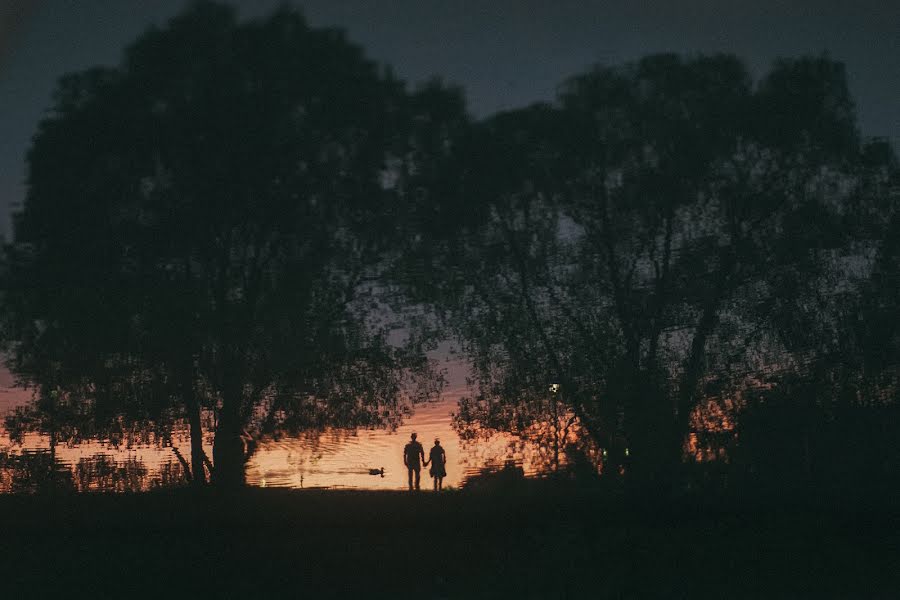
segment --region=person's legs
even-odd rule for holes
[[[433,484],[433,488],[436,492],[437,491],[439,486],[438,481],[439,483],[439,477],[435,476],[434,479]]]
[[[435,480],[435,485],[437,490],[440,491],[442,490],[442,481],[443,477],[436,477]]]
[[[409,467],[408,468],[408,481],[409,489],[412,490],[413,488],[413,468]]]
[[[415,489],[418,490],[420,489],[420,469],[416,467],[415,472]]]

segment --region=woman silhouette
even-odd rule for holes
[[[436,438],[434,441],[434,445],[430,451],[429,455],[429,459],[425,461],[425,466],[431,463],[430,475],[434,478],[434,490],[439,492],[442,488],[442,481],[446,474],[445,463],[446,465],[446,454],[444,450],[440,445],[440,440]]]

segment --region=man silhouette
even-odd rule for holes
[[[423,446],[416,440],[417,434],[412,432],[411,440],[404,448],[404,463],[408,470],[408,475],[409,489],[412,490],[415,483],[415,490],[419,490],[420,484],[420,478],[421,462],[425,459]]]

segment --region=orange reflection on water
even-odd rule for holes
[[[76,444],[52,443],[49,434],[26,433],[18,444],[0,443],[0,459],[4,466],[0,470],[0,493],[20,491],[34,491],[52,480],[57,487],[81,492],[90,491],[145,491],[159,487],[176,485],[184,481],[184,470],[175,452],[190,453],[190,440],[180,435],[172,436],[171,445],[151,437],[144,444],[115,444],[94,440]],[[5,429],[0,424],[0,441],[7,437]]]
[[[435,438],[439,438],[447,456],[446,475],[443,487],[460,487],[467,478],[477,474],[487,467],[500,467],[509,459],[521,465],[526,475],[536,473],[540,467],[518,450],[517,439],[512,435],[499,432],[479,442],[461,441],[451,425],[451,413],[456,407],[455,400],[445,397],[439,401],[419,406],[412,417],[394,431],[374,430],[347,431],[329,430],[318,436],[263,441],[247,464],[247,480],[250,485],[301,488],[327,487],[395,490],[407,488],[407,471],[403,464],[403,448],[410,439],[410,434],[416,432],[427,456]],[[428,474],[428,467],[423,467],[421,473],[421,489],[431,489],[433,481]],[[384,469],[384,476],[370,474],[370,469]]]
[[[451,414],[456,408],[456,399],[446,396],[439,401],[418,406],[412,416],[395,431],[375,430],[330,430],[320,434],[261,441],[247,463],[247,484],[267,487],[313,488],[405,489],[407,485],[407,473],[402,460],[403,447],[415,430],[427,454],[437,436],[448,455],[444,487],[460,487],[470,477],[511,464],[521,468],[524,475],[534,475],[547,469],[547,448],[509,433],[495,432],[477,440],[461,440],[451,426]],[[151,431],[111,441],[94,440],[71,444],[60,441],[52,442],[48,434],[25,433],[18,443],[12,443],[0,423],[0,492],[33,491],[53,479],[54,484],[79,491],[140,491],[162,486],[185,484],[186,461],[190,461],[190,438],[183,423],[163,440]],[[432,483],[427,467],[421,470],[421,489],[431,489]],[[212,456],[212,433],[207,431],[203,442],[207,456]],[[369,474],[370,470],[384,467],[384,477]]]

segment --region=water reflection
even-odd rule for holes
[[[402,448],[414,431],[428,448],[439,437],[447,455],[445,488],[459,488],[490,473],[513,469],[525,476],[536,476],[548,471],[547,451],[538,442],[507,433],[487,433],[475,439],[461,439],[452,424],[452,413],[458,409],[453,395],[446,395],[441,400],[419,406],[413,415],[393,431],[328,429],[322,432],[262,439],[247,464],[246,481],[252,486],[292,488],[351,488],[373,490],[393,490],[406,488],[406,472],[402,460]],[[169,436],[150,435],[124,444],[116,440],[95,440],[73,444],[55,443],[47,434],[27,433],[14,443],[6,431],[0,424],[0,493],[32,493],[51,488],[78,491],[144,491],[160,487],[183,485],[188,481],[187,457],[191,455],[189,432],[186,423],[178,423]],[[212,452],[213,433],[208,432],[204,440],[205,451]],[[423,471],[423,489],[431,489],[431,482],[427,467]]]
[[[556,428],[545,407],[519,406],[519,426],[506,431],[488,426],[489,419],[474,417],[480,406],[469,400],[458,402],[469,390],[459,384],[436,401],[418,405],[412,415],[392,429],[351,429],[341,428],[261,435],[248,457],[245,474],[249,486],[287,488],[347,488],[371,490],[394,490],[407,488],[403,449],[414,431],[427,449],[438,438],[448,457],[444,487],[454,488],[504,485],[518,479],[557,473],[587,477],[608,473],[624,474],[624,462],[611,459],[612,449],[596,445],[569,409],[558,412]],[[166,427],[157,426],[126,428],[104,434],[102,439],[80,436],[68,437],[43,431],[10,429],[0,420],[0,493],[34,493],[51,489],[78,491],[141,491],[188,484],[191,480],[191,440],[189,423],[177,419]],[[739,394],[735,400],[711,398],[692,417],[693,432],[685,443],[686,456],[700,462],[727,459],[726,448],[732,442],[734,410],[743,403]],[[27,405],[31,394],[10,386],[0,392],[0,414],[9,414]],[[203,451],[210,456],[214,445],[215,415],[207,411],[202,417]],[[433,488],[428,467],[423,468],[423,489]]]
[[[438,437],[447,454],[447,475],[444,480],[444,487],[462,487],[470,479],[487,470],[500,469],[508,460],[519,466],[526,475],[538,475],[546,470],[536,445],[525,443],[514,435],[497,432],[477,440],[462,440],[452,426],[451,413],[456,410],[456,401],[446,395],[442,400],[418,407],[413,416],[393,431],[363,430],[348,432],[344,430],[328,430],[320,434],[263,441],[247,466],[247,480],[252,486],[300,488],[343,487],[379,490],[406,489],[407,473],[402,461],[403,446],[409,441],[411,433],[416,432],[425,446],[429,446]],[[427,467],[423,471],[423,489],[431,487]],[[373,475],[370,471],[382,469],[384,474]]]

